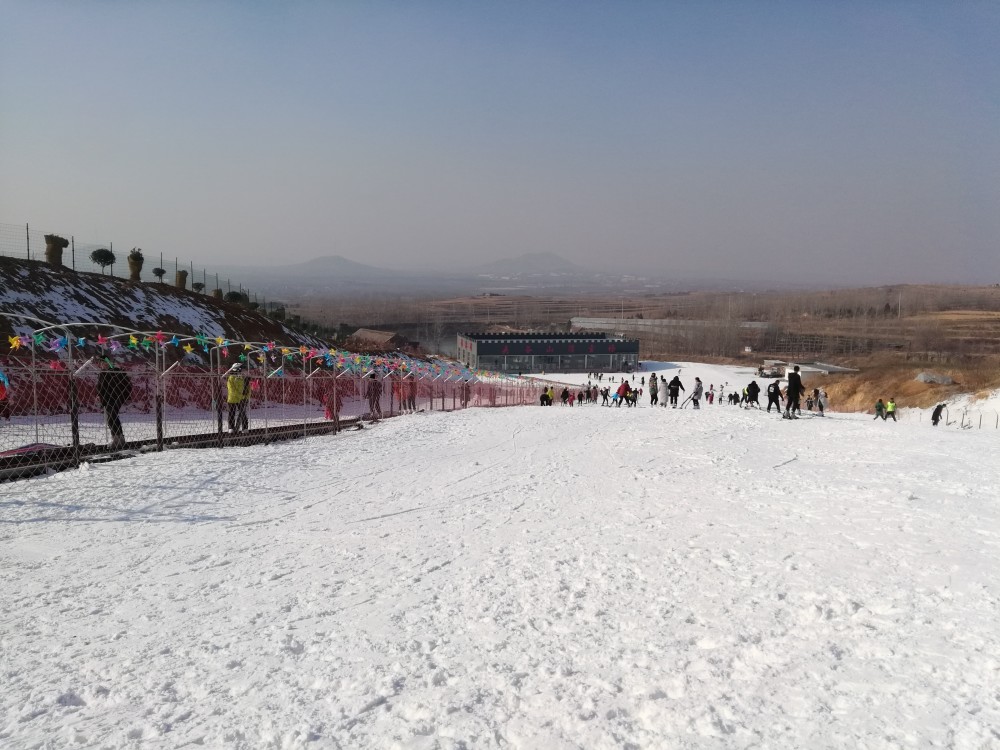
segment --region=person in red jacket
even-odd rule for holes
[[[627,380],[623,379],[616,392],[619,398],[616,403],[616,406],[620,407],[622,402],[626,400],[626,397],[631,393],[631,387]]]
[[[0,370],[0,417],[10,422],[11,415],[9,381],[4,373]]]

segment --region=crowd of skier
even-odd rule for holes
[[[726,404],[748,409],[753,408],[762,409],[770,414],[772,408],[785,419],[796,419],[801,416],[803,401],[807,412],[823,417],[829,406],[828,393],[822,388],[806,389],[802,383],[799,366],[795,366],[787,375],[787,386],[782,388],[780,379],[774,379],[765,389],[767,400],[766,410],[760,403],[761,388],[755,379],[742,388],[730,388],[728,383],[705,387],[700,377],[694,377],[694,383],[689,393],[676,373],[669,381],[666,375],[658,376],[654,371],[647,380],[645,375],[640,375],[638,387],[634,383],[635,375],[621,376],[618,385],[599,385],[593,380],[603,383],[605,375],[601,373],[588,373],[588,385],[576,387],[564,386],[557,397],[554,386],[545,387],[540,397],[540,405],[550,406],[557,401],[568,406],[596,403],[607,407],[637,406],[644,393],[648,394],[650,406],[683,408],[690,402],[692,409],[700,409],[703,401],[707,404]],[[886,404],[880,398],[874,408],[876,418],[896,420],[896,402],[891,397]],[[681,393],[687,396],[681,402]]]

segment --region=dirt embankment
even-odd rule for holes
[[[983,397],[993,390],[1000,389],[1000,358],[986,358],[963,364],[927,364],[875,362],[857,365],[861,371],[857,374],[832,376],[807,383],[808,388],[822,385],[828,393],[832,409],[844,411],[871,411],[876,400],[894,398],[899,407],[929,408],[940,402],[968,393]],[[950,377],[955,383],[947,385],[917,381],[915,377],[924,371]]]

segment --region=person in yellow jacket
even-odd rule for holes
[[[244,364],[236,363],[230,368],[227,380],[228,424],[230,433],[237,433],[248,428],[248,407],[250,391],[250,383],[244,372]]]
[[[890,398],[886,405],[885,410],[885,415],[884,419],[892,418],[894,422],[898,420],[895,418],[896,404],[894,398]]]

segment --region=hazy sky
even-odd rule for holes
[[[36,228],[205,263],[277,263],[333,254],[398,269],[441,267],[547,250],[584,265],[679,274],[839,283],[1000,282],[1000,3],[914,0],[753,2],[503,1],[295,2],[0,0],[0,222],[32,224]]]

